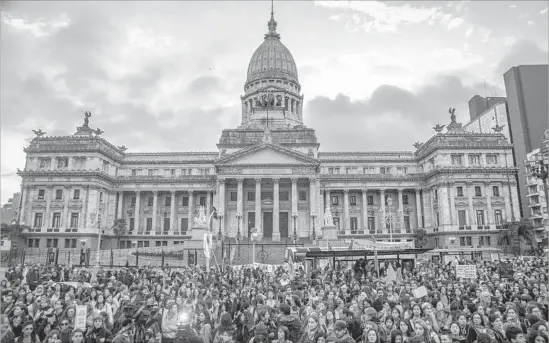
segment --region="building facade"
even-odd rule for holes
[[[488,107],[484,112],[478,114],[473,117],[471,112],[471,120],[463,126],[466,131],[480,133],[501,132],[510,142],[510,127],[508,121],[507,104],[505,98],[502,98],[499,102],[495,102],[492,106]]]
[[[102,131],[89,128],[89,114],[73,136],[47,137],[41,131],[25,150],[27,156],[26,167],[18,172],[22,179],[22,194],[20,222],[33,227],[26,235],[29,247],[48,247],[73,248],[83,238],[96,247],[99,232],[103,233],[103,248],[107,248],[118,240],[111,229],[116,219],[126,219],[129,231],[120,241],[120,246],[169,246],[191,241],[194,219],[202,208],[208,215],[216,207],[217,219],[213,221],[213,230],[229,238],[250,237],[253,228],[257,229],[259,238],[265,240],[311,239],[314,233],[320,236],[325,211],[331,212],[339,239],[375,237],[379,240],[413,241],[415,228],[425,228],[433,247],[447,248],[496,246],[497,229],[503,220],[519,217],[518,196],[511,146],[501,132],[468,132],[452,117],[445,133],[437,126],[435,135],[423,143],[417,143],[415,151],[339,152],[322,152],[314,130],[303,123],[303,97],[296,64],[289,50],[281,43],[272,15],[264,41],[252,55],[242,97],[241,124],[236,128],[223,130],[215,152],[130,153],[124,146],[114,146],[101,136]]]
[[[515,163],[519,167],[518,180],[521,202],[521,213],[526,217],[529,212],[529,203],[527,196],[525,169],[523,163],[527,158],[527,154],[540,147],[545,130],[549,127],[549,105],[547,99],[547,95],[549,91],[548,80],[549,73],[548,65],[522,65],[510,68],[504,75],[504,79],[507,97],[511,141],[514,145]]]
[[[18,216],[19,207],[21,199],[21,193],[14,193],[12,197],[8,199],[8,202],[1,207],[0,218],[0,222],[6,224],[11,224]]]
[[[493,107],[497,104],[507,101],[505,97],[483,97],[479,95],[475,95],[470,99],[468,103],[469,107],[470,121],[472,121],[478,117],[479,115],[483,114]]]
[[[532,174],[530,167],[530,163],[535,163],[541,159],[541,154],[540,149],[535,149],[528,154],[525,163],[526,186],[529,211],[528,216],[535,228],[543,228],[548,226],[548,214],[547,201],[543,181]]]

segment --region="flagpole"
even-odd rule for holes
[[[379,279],[380,275],[379,270],[378,256],[377,251],[377,246],[376,244],[377,242],[374,236],[375,235],[371,235],[373,239],[374,243],[374,262],[376,270]]]

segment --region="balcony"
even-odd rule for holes
[[[484,226],[482,225],[477,225],[477,229],[479,230],[483,230]]]

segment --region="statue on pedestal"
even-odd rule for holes
[[[195,226],[206,227],[207,225],[207,218],[205,213],[205,209],[203,205],[200,208],[198,217],[194,217],[194,224]]]
[[[328,206],[325,211],[324,218],[324,225],[327,226],[334,226],[333,219],[330,208]]]

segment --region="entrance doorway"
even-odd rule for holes
[[[264,212],[263,215],[263,237],[268,238],[272,238],[273,228],[273,213],[271,212]]]
[[[279,225],[281,238],[289,238],[289,212],[280,212],[279,215]]]

